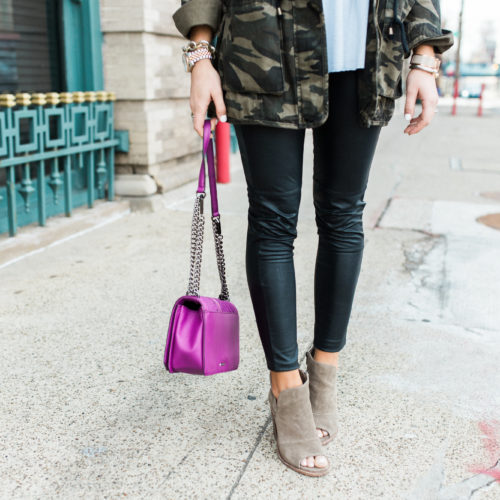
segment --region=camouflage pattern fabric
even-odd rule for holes
[[[216,37],[216,53],[212,63],[220,74],[229,123],[252,123],[285,128],[312,128],[323,124],[328,118],[329,103],[326,37],[322,0],[181,0],[181,6],[174,14],[173,19],[180,33],[187,39],[192,26],[203,24],[211,26]],[[433,45],[436,53],[441,53],[453,46],[453,33],[441,28],[439,0],[371,0],[368,19],[365,68],[357,71],[359,118],[361,126],[387,125],[394,112],[395,100],[402,96],[402,77],[403,61],[415,46],[424,42]],[[389,28],[393,24],[395,16],[402,21],[410,50],[404,52],[401,36],[391,35]],[[211,101],[207,115],[216,118],[215,107]]]

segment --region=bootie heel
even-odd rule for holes
[[[316,428],[318,428],[328,432],[328,435],[319,438],[322,445],[326,445],[334,439],[338,432],[337,413],[337,368],[333,365],[318,362],[314,360],[314,346],[306,354],[306,362],[310,383],[310,400]]]
[[[305,371],[299,370],[303,382],[301,386],[289,388],[281,391],[277,400],[270,388],[268,399],[270,406],[273,425],[273,432],[276,440],[278,456],[285,465],[297,472],[309,476],[323,476],[329,472],[331,466],[329,461],[325,467],[310,467],[301,465],[301,461],[308,456],[324,455],[320,441],[317,434],[311,408],[309,393],[309,380]]]

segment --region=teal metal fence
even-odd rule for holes
[[[103,91],[91,92],[73,92],[38,94],[0,94],[0,234],[7,232],[12,236],[16,235],[18,227],[38,221],[38,225],[45,226],[47,217],[61,213],[71,217],[73,208],[86,204],[91,208],[95,200],[101,198],[114,199],[114,151],[120,142],[114,129],[114,93]]]

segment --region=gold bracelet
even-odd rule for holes
[[[410,59],[410,64],[414,64],[421,65],[432,68],[438,70],[440,66],[441,62],[437,57],[428,55],[426,54],[422,54],[414,53]]]
[[[215,52],[215,47],[205,40],[195,41],[191,40],[183,47],[182,48],[183,52],[191,52],[200,48],[204,47],[211,52],[212,56]]]
[[[439,71],[433,68],[426,66],[418,64],[410,64],[410,69],[419,69],[427,72],[432,74],[437,78],[439,74]]]

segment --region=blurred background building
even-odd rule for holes
[[[184,70],[181,58],[181,48],[186,42],[180,35],[172,21],[172,14],[180,5],[180,0],[101,0],[102,29],[104,39],[103,50],[105,85],[116,92],[117,97],[116,128],[130,130],[130,153],[117,155],[117,190],[119,194],[146,195],[172,188],[194,178],[199,167],[201,146],[200,137],[193,131],[189,105],[190,77]],[[126,176],[134,175],[133,180]]]
[[[15,234],[17,227],[34,222],[44,225],[46,217],[59,213],[70,215],[73,208],[85,204],[91,207],[97,199],[114,199],[115,195],[143,201],[145,206],[159,194],[195,178],[199,165],[200,137],[193,131],[189,105],[190,75],[184,71],[180,49],[185,43],[173,23],[172,14],[180,5],[180,0],[0,0],[0,233]],[[460,95],[465,98],[478,97],[484,82],[488,98],[499,100],[500,6],[487,0],[465,1],[461,66]],[[457,44],[443,55],[443,72],[439,82],[440,94],[446,98],[452,97]],[[455,31],[457,38],[461,3],[454,0],[441,0],[443,25]]]
[[[193,179],[199,166],[200,139],[193,129],[188,105],[190,80],[181,63],[181,46],[185,43],[173,24],[172,14],[180,2],[173,0],[0,0],[0,233],[16,233],[17,227],[37,221],[44,226],[46,217],[63,212],[70,216],[73,208],[87,203],[90,207],[99,197],[113,199],[114,195],[144,199]]]

